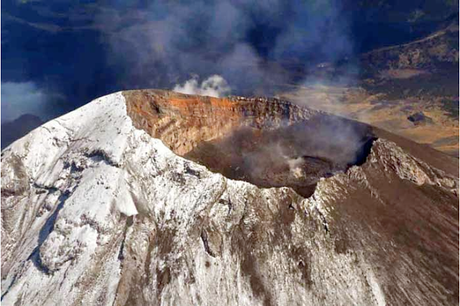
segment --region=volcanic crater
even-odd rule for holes
[[[155,138],[159,138],[175,153],[187,159],[200,163],[212,171],[220,173],[230,179],[243,180],[263,188],[278,187],[290,187],[303,197],[311,197],[318,181],[323,177],[329,177],[338,172],[343,172],[353,165],[360,165],[365,161],[376,138],[368,125],[297,106],[285,101],[271,98],[248,98],[235,96],[224,98],[202,97],[157,90],[138,90],[123,92],[127,102],[128,114],[137,128],[142,129]]]

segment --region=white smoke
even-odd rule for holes
[[[222,77],[218,75],[212,75],[201,83],[200,86],[197,76],[193,77],[187,81],[182,85],[176,85],[173,89],[173,91],[186,94],[191,94],[205,96],[217,97],[221,97],[229,94],[231,90],[226,80]]]
[[[301,178],[304,176],[304,172],[302,168],[303,163],[304,165],[304,159],[303,161],[302,157],[293,158],[289,158],[285,156],[283,156],[287,159],[287,163],[289,167],[291,173],[296,179]]]
[[[11,121],[19,117],[24,114],[33,114],[42,118],[42,120],[46,113],[45,108],[47,105],[48,97],[46,93],[42,90],[33,82],[1,82],[1,114],[2,122]]]

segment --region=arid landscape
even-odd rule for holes
[[[399,99],[389,100],[385,93],[373,94],[362,88],[352,88],[333,86],[320,85],[305,87],[295,87],[292,91],[278,95],[299,105],[307,105],[313,108],[321,110],[371,124],[420,143],[429,145],[436,149],[458,157],[458,138],[459,134],[458,115],[455,109],[455,104],[448,109],[451,102],[441,97],[428,96],[424,97],[410,97]]]

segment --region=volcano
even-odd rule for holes
[[[44,124],[2,151],[2,304],[9,305],[359,305],[452,305],[458,303],[458,159],[368,125],[292,104],[278,99],[237,97],[217,98],[188,95],[159,90],[134,90],[115,93],[98,99],[68,114]]]

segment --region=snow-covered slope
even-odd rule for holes
[[[365,164],[320,181],[311,197],[303,198],[290,188],[260,188],[247,182],[231,180],[200,165],[176,155],[159,140],[136,128],[127,113],[125,96],[120,92],[100,98],[73,112],[45,124],[2,151],[2,305],[325,305],[382,305],[391,304],[438,305],[454,303],[458,298],[458,205],[456,177],[408,153],[396,143],[380,138],[374,144]]]

